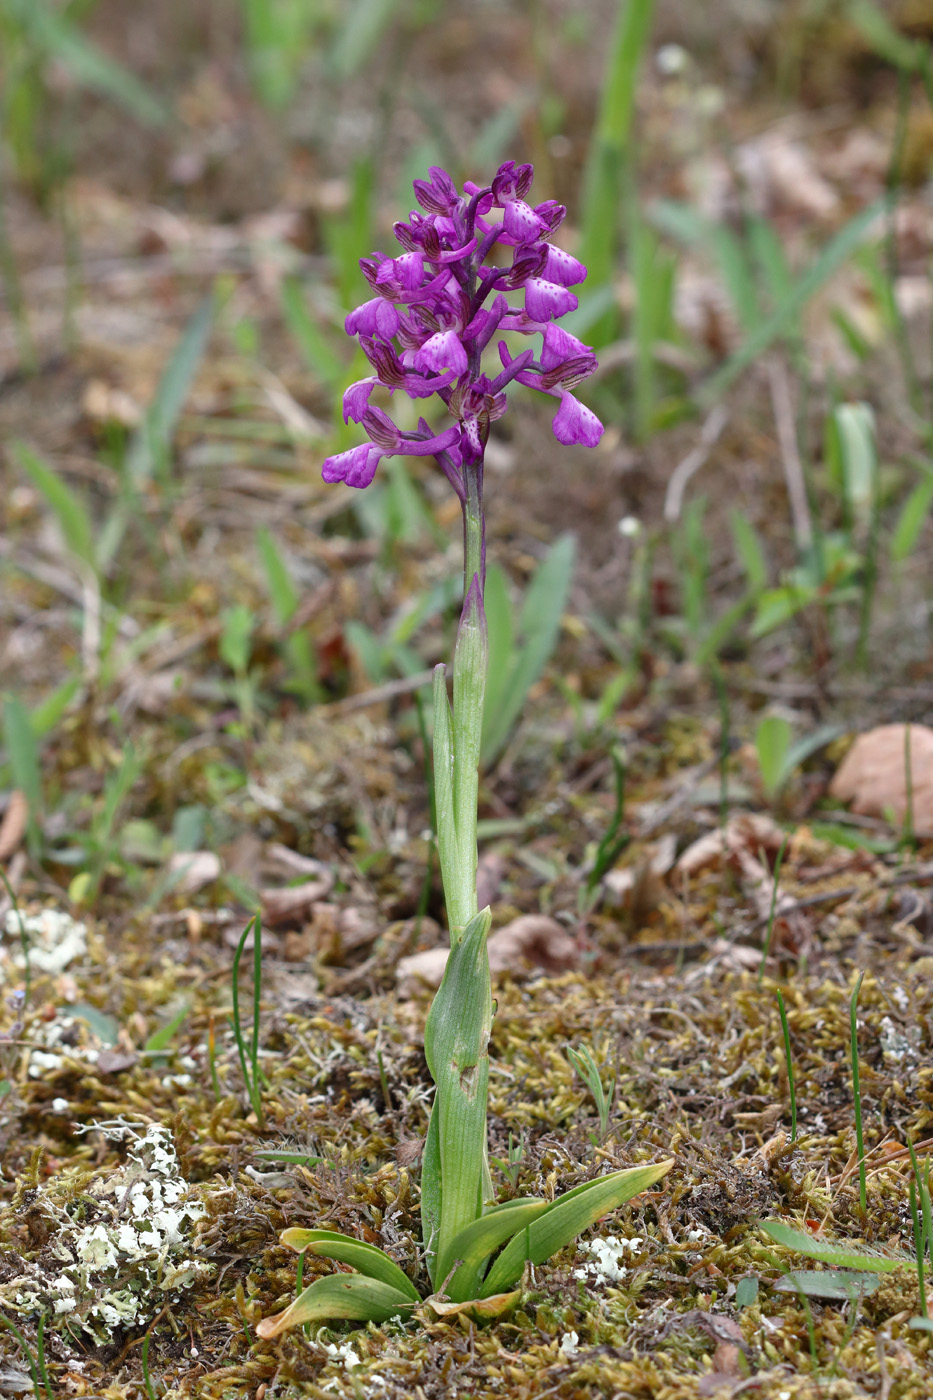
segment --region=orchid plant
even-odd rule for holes
[[[421,1217],[431,1305],[438,1314],[466,1307],[493,1315],[512,1303],[526,1264],[540,1264],[602,1216],[660,1180],[674,1163],[670,1160],[613,1172],[577,1187],[554,1201],[526,1197],[496,1205],[487,1156],[488,1047],[493,1015],[487,947],[491,910],[478,910],[476,889],[478,772],[488,661],[485,585],[484,454],[491,423],[506,412],[508,386],[518,382],[559,400],[552,429],[563,444],[596,446],[604,430],[597,417],[570,392],[597,367],[594,351],[554,322],[578,305],[571,287],[584,281],[586,268],[549,240],[567,212],[555,202],[527,203],[533,167],[508,161],[485,187],[467,181],[460,194],[447,172],[435,167],[413,186],[420,209],[394,226],[402,255],[365,257],[360,264],[374,295],[347,316],[346,331],[357,338],[374,372],[345,391],[344,418],[363,424],[368,441],[323,462],[323,479],[363,489],[373,480],[380,458],[396,455],[434,457],[462,504],[464,538],[464,601],[454,652],[451,707],[444,663],[435,668],[433,757],[439,855],[450,930],[450,957],[426,1023],[425,1054],[436,1089],[422,1162]],[[259,1323],[258,1332],[267,1338],[306,1321],[342,1318],[377,1322],[410,1314],[424,1299],[412,1279],[382,1250],[333,1231],[292,1228],[281,1236],[286,1246],[348,1265],[354,1271],[318,1277],[282,1312]],[[420,401],[437,395],[453,422],[435,432],[422,416],[415,431],[402,431],[371,398],[378,385]],[[543,337],[539,359],[531,347],[513,356],[504,338],[498,341],[499,372],[483,372],[483,356],[494,337],[504,332]]]

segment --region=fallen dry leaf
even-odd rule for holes
[[[312,905],[325,899],[334,884],[331,877],[304,882],[299,885],[280,888],[262,888],[259,892],[263,918],[266,923],[274,925],[299,917],[308,911]]]
[[[488,941],[490,968],[493,973],[509,971],[515,973],[521,971],[521,963],[526,962],[552,973],[570,970],[578,965],[580,954],[578,944],[562,925],[548,916],[530,914],[518,917],[491,935]]]
[[[25,795],[20,789],[14,789],[10,795],[0,828],[0,861],[5,861],[15,853],[25,833],[28,822],[28,803]]]
[[[543,915],[522,915],[492,934],[487,943],[491,974],[507,972],[518,976],[526,963],[555,974],[578,966],[579,950],[576,940],[554,919]],[[447,948],[434,948],[401,959],[398,965],[397,978],[400,994],[407,997],[423,986],[434,988],[440,985],[449,955]]]
[[[898,723],[881,726],[866,732],[857,738],[834,776],[829,789],[830,795],[840,801],[851,802],[853,812],[866,816],[893,817],[896,824],[903,825],[908,813],[907,754],[907,725]],[[912,723],[909,727],[909,762],[913,832],[920,837],[933,837],[933,728]]]
[[[188,894],[196,892],[219,877],[221,870],[221,863],[215,852],[203,850],[190,852],[178,852],[172,855],[167,863],[170,874],[179,876],[172,887],[177,891]]]
[[[762,850],[769,855],[776,855],[784,839],[785,832],[771,817],[764,814],[738,813],[730,818],[726,825],[708,833],[694,842],[682,853],[675,866],[676,873],[690,875],[718,864],[724,859],[736,859],[748,854],[755,856]]]

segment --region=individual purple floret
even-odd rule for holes
[[[462,195],[444,170],[432,166],[429,180],[415,180],[414,192],[421,209],[394,227],[403,252],[394,259],[377,252],[360,265],[374,295],[346,317],[346,333],[357,338],[375,374],[350,386],[343,397],[344,420],[362,423],[371,440],[324,461],[323,479],[356,487],[368,486],[383,455],[435,456],[465,508],[481,503],[483,455],[491,422],[507,410],[506,388],[513,380],[559,399],[552,429],[561,443],[596,446],[604,430],[600,421],[569,392],[597,367],[594,352],[554,322],[578,304],[570,288],[586,279],[584,264],[548,242],[567,211],[553,200],[532,207],[526,200],[533,179],[532,165],[503,164],[488,187],[465,182]],[[422,417],[416,431],[399,431],[383,410],[370,407],[369,398],[376,383],[419,400],[437,394],[456,423],[435,434]],[[544,337],[539,359],[531,347],[513,358],[504,340],[498,340],[500,371],[491,378],[482,370],[482,354],[499,332]],[[510,265],[489,261],[497,244],[512,251]],[[519,306],[510,303],[515,293],[524,293]]]

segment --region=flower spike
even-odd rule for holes
[[[603,429],[595,415],[568,392],[597,368],[592,350],[555,323],[578,304],[571,289],[587,277],[580,260],[549,242],[567,212],[556,200],[529,203],[534,168],[511,160],[500,165],[489,186],[465,181],[461,193],[448,173],[438,166],[413,185],[418,208],[393,227],[400,251],[396,258],[377,252],[359,262],[373,295],[345,317],[346,332],[357,339],[374,373],[348,386],[343,397],[344,420],[361,423],[371,441],[326,460],[323,478],[361,488],[370,482],[382,455],[433,455],[463,502],[468,494],[466,473],[481,472],[490,423],[507,411],[506,387],[515,382],[561,399],[552,427],[561,443],[592,446],[598,442]],[[416,434],[401,433],[385,410],[370,405],[377,384],[417,401],[435,396],[457,426],[435,433],[422,421]],[[500,341],[501,371],[492,380],[483,372],[482,357],[498,333],[543,337],[539,359],[531,348],[514,357]],[[509,265],[488,261],[496,245],[512,252]]]

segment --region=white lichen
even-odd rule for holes
[[[49,908],[35,913],[24,914],[14,909],[7,911],[4,927],[8,940],[16,940],[11,951],[3,950],[17,967],[24,967],[23,940],[28,948],[29,965],[34,970],[54,974],[60,973],[74,961],[87,955],[87,926],[66,912],[53,908]],[[4,976],[0,967],[0,982]]]
[[[580,1249],[593,1255],[593,1262],[585,1264],[574,1271],[574,1277],[582,1281],[590,1281],[600,1285],[618,1282],[624,1278],[629,1269],[621,1261],[627,1252],[631,1257],[640,1252],[644,1242],[643,1237],[636,1236],[631,1238],[608,1236],[582,1244]]]
[[[55,1234],[35,1277],[0,1289],[0,1300],[19,1312],[49,1311],[70,1327],[80,1327],[100,1341],[110,1340],[113,1329],[137,1325],[164,1306],[166,1295],[192,1285],[209,1267],[192,1256],[191,1226],[206,1213],[181,1175],[171,1133],[163,1124],[133,1125],[119,1119],[112,1123],[92,1125],[110,1137],[131,1138],[126,1164],[104,1176],[62,1208],[54,1201],[51,1187],[40,1193],[36,1205],[55,1219]],[[50,1270],[48,1256],[56,1263]]]

